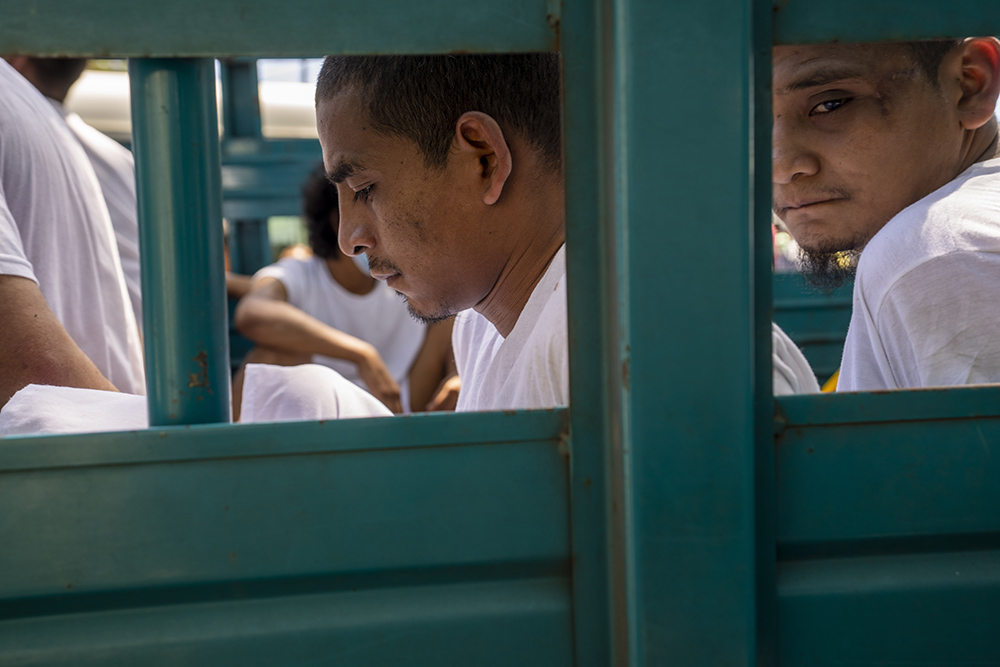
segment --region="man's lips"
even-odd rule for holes
[[[392,263],[379,258],[369,257],[368,262],[369,273],[374,278],[381,281],[386,282],[395,276],[399,276],[399,271]]]
[[[839,197],[822,197],[824,198],[806,199],[784,204],[779,204],[776,208],[776,212],[780,215],[793,211],[805,209],[822,204],[844,201],[847,198]]]
[[[381,269],[370,273],[376,279],[385,282],[390,287],[392,287],[400,281],[402,275],[397,271],[392,271],[385,269]]]

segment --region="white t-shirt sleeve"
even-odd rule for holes
[[[862,303],[864,317],[857,322],[850,358],[845,354],[841,390],[862,390],[889,387],[927,387],[1000,382],[1000,283],[1000,263],[977,253],[953,252],[921,263],[899,277],[886,292],[880,304],[873,309]]]
[[[31,264],[26,257],[18,229],[14,219],[7,205],[3,190],[0,183],[0,275],[9,275],[27,278],[37,283]]]
[[[794,343],[776,324],[772,323],[772,347],[773,391],[774,395],[783,395],[809,393],[820,393],[820,388],[813,372],[806,358]]]
[[[307,278],[306,273],[307,263],[293,258],[285,258],[276,263],[263,268],[255,273],[252,280],[257,281],[263,278],[272,278],[278,280],[285,288],[288,298],[288,303],[302,309],[303,295],[306,289]]]

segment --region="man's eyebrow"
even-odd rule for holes
[[[330,183],[335,184],[341,183],[348,178],[358,172],[361,166],[353,162],[341,162],[334,168],[326,172],[326,176]]]
[[[840,66],[828,66],[812,70],[802,77],[792,82],[776,92],[780,94],[785,94],[831,84],[837,82],[862,77],[864,72],[859,68]]]

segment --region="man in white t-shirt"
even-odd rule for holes
[[[32,383],[144,393],[144,379],[138,330],[126,290],[113,231],[97,178],[82,148],[61,117],[45,98],[4,60],[0,65],[0,176],[0,303],[4,303],[4,314],[0,321],[0,407],[19,389]]]
[[[405,305],[389,287],[371,277],[364,263],[343,255],[337,246],[338,204],[336,189],[327,181],[321,164],[310,175],[303,188],[303,206],[312,254],[308,258],[286,257],[254,274],[249,293],[240,300],[233,319],[239,331],[259,345],[248,353],[245,362],[293,365],[312,362],[328,366],[356,385],[367,389],[394,412],[453,409],[457,383],[443,381],[454,375],[450,341],[452,319],[428,327],[409,316]],[[243,380],[238,373],[234,380],[234,397],[240,397]],[[237,402],[233,414],[240,415]]]
[[[858,258],[853,311],[837,390],[843,391],[1000,382],[1000,185],[1000,156],[995,108],[1000,88],[1000,41],[989,37],[949,41],[898,44],[783,46],[774,48],[774,206],[804,252],[808,269],[823,280],[846,274],[847,258]]]
[[[371,274],[404,296],[411,314],[430,323],[464,311],[454,325],[453,344],[462,385],[458,408],[466,410],[564,405],[568,398],[565,364],[565,299],[532,298],[552,280],[560,283],[564,269],[559,255],[564,239],[558,56],[550,54],[498,55],[331,57],[325,61],[317,86],[317,125],[328,177],[337,185],[341,200],[340,247],[347,255],[367,255]],[[524,311],[533,316],[531,323],[519,319]],[[552,387],[539,395],[537,384]]]
[[[412,314],[429,322],[458,313],[452,340],[462,385],[458,410],[542,408],[569,404],[569,396],[559,58],[552,54],[490,56],[366,57],[327,57],[317,85],[317,123],[328,178],[338,186],[341,204],[340,247],[348,255],[366,254],[372,274],[404,296]],[[775,326],[775,382],[779,391],[819,391],[815,380],[799,350]]]
[[[70,112],[64,105],[67,95],[86,67],[87,58],[40,58],[20,56],[8,58],[12,66],[45,95],[60,114],[85,151],[97,176],[115,233],[121,264],[135,318],[141,332],[142,326],[142,312],[139,245],[134,160],[132,153],[114,140],[87,124],[78,114]]]

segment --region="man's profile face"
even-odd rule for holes
[[[905,45],[823,45],[774,47],[773,56],[773,208],[806,253],[861,249],[881,227],[898,212],[950,181],[958,173],[963,135],[957,116],[944,91],[930,82]]]
[[[501,269],[495,252],[491,252],[489,225],[478,219],[482,196],[473,174],[450,156],[444,169],[428,168],[419,147],[408,139],[376,133],[364,113],[359,94],[350,88],[317,105],[318,132],[327,173],[337,184],[340,206],[339,245],[347,255],[367,254],[371,274],[405,296],[411,313],[422,320],[437,320],[478,304],[492,288]]]

